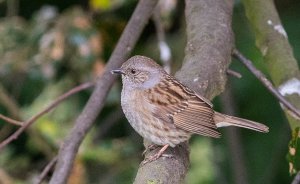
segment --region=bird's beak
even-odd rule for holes
[[[111,73],[114,74],[125,74],[121,69],[117,69],[115,70],[111,70]]]

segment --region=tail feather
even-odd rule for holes
[[[231,116],[215,112],[214,117],[215,122],[217,127],[234,126],[245,128],[265,133],[269,132],[269,128],[266,125],[252,121],[244,119]]]

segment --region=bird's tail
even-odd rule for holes
[[[248,120],[231,116],[215,112],[214,117],[215,122],[217,127],[235,126],[249,129],[265,133],[269,132],[269,128],[263,124]]]

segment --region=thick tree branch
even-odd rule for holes
[[[224,0],[186,0],[186,10],[187,38],[186,53],[182,68],[176,73],[176,77],[186,85],[200,94],[205,96],[210,99],[219,94],[224,90],[226,81],[226,71],[231,59],[231,53],[233,45],[233,39],[231,25],[233,1],[229,0],[224,2]],[[151,182],[164,183],[183,183],[189,164],[189,152],[188,144],[185,143],[172,149],[173,148],[168,148],[166,154],[170,154],[174,156],[173,158],[161,158],[157,160],[140,167],[135,180],[135,183],[147,183]],[[158,151],[157,149],[153,151],[146,154],[152,154]]]
[[[275,7],[273,0],[243,0],[247,16],[255,33],[256,39],[256,45],[260,50],[263,56],[269,75],[275,86],[279,88],[280,93],[292,104],[297,108],[300,109],[300,96],[299,92],[296,87],[300,85],[300,74],[297,62],[293,55],[293,51],[288,41],[287,35],[282,25],[278,14]],[[300,125],[300,119],[289,114],[286,109],[284,109],[290,125],[293,130]]]
[[[54,173],[50,181],[50,184],[64,184],[67,180],[73,165],[74,159],[77,153],[79,147],[82,141],[92,126],[94,121],[104,105],[104,101],[113,82],[114,82],[115,78],[110,72],[111,70],[119,67],[128,57],[131,52],[144,28],[152,14],[152,12],[155,7],[157,3],[157,0],[141,0],[138,4],[114,50],[106,66],[106,69],[101,77],[97,81],[96,87],[87,103],[82,112],[78,117],[75,122],[75,124],[69,135],[66,138],[60,149],[58,156],[58,159]]]
[[[195,91],[204,96],[211,99],[222,92],[224,90],[226,82],[226,72],[231,59],[231,54],[233,43],[233,35],[231,27],[233,1],[221,1],[217,0],[207,1],[202,0],[200,1],[187,0],[186,5],[187,40],[184,63],[180,71],[176,73],[176,77]]]

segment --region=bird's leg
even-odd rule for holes
[[[147,151],[150,151],[155,149],[159,146],[155,144],[151,144],[148,146],[147,147],[143,152],[142,155],[145,155]]]
[[[164,151],[170,146],[168,144],[164,145],[155,155],[150,156],[150,157],[145,159],[142,163],[142,165],[146,165],[145,164],[156,160],[162,156],[163,156],[165,155],[163,155]],[[171,156],[167,155],[165,156],[170,157]]]

